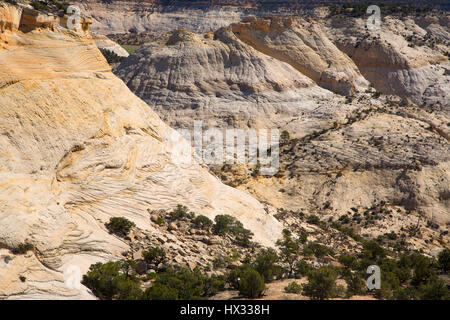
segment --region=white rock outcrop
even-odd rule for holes
[[[22,9],[0,3],[0,20],[4,21],[0,35],[0,280],[0,298],[21,299],[25,298],[42,299],[81,299],[94,297],[83,287],[75,288],[66,285],[67,276],[79,267],[82,275],[92,263],[120,258],[122,253],[129,249],[126,243],[108,233],[104,225],[110,217],[123,216],[134,222],[142,230],[152,231],[155,227],[146,209],[171,209],[179,203],[186,205],[193,211],[213,218],[216,214],[230,214],[240,219],[246,227],[254,232],[256,240],[265,245],[272,245],[279,236],[281,227],[275,219],[266,213],[260,203],[247,194],[222,184],[204,167],[196,163],[177,163],[177,156],[181,149],[188,147],[173,129],[164,124],[148,105],[132,94],[122,81],[115,77],[90,36],[85,31],[75,32],[53,25],[52,29],[39,27],[23,33],[18,22]],[[23,255],[15,255],[9,250],[25,243],[32,245],[34,249]]]

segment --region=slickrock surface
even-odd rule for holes
[[[33,17],[27,27],[31,30],[24,32],[19,24],[21,9],[0,3],[0,20],[7,22],[2,25],[0,36],[0,172],[1,182],[0,188],[0,298],[93,298],[85,288],[70,289],[64,285],[64,272],[75,266],[84,273],[93,262],[119,259],[123,252],[130,249],[125,241],[108,233],[104,225],[110,217],[123,216],[136,223],[138,230],[152,234],[161,233],[151,221],[147,209],[171,209],[179,203],[186,204],[192,211],[212,217],[218,214],[230,214],[239,218],[245,226],[255,232],[255,240],[266,245],[272,245],[280,233],[280,224],[263,210],[263,206],[247,194],[222,184],[203,167],[195,163],[185,164],[175,161],[180,152],[190,153],[188,145],[152,111],[150,107],[133,95],[121,81],[115,77],[87,31],[71,32],[55,23],[49,28],[36,24],[32,30]],[[12,254],[10,249],[26,243],[35,248],[24,255]]]
[[[334,218],[350,212],[352,208],[368,208],[380,202],[387,203],[393,211],[401,207],[413,212],[420,212],[425,226],[427,222],[439,225],[444,244],[449,242],[448,231],[450,207],[448,191],[450,182],[449,140],[440,133],[447,132],[448,117],[442,122],[416,107],[399,107],[391,103],[381,107],[373,106],[359,110],[345,121],[315,134],[287,142],[281,149],[280,164],[280,172],[274,177],[255,176],[252,169],[219,167],[216,173],[224,182],[252,193],[257,199],[273,207],[318,214],[323,219]],[[407,215],[402,217],[403,213],[396,217],[387,217],[387,224],[377,227],[384,232],[386,228],[397,231],[413,223]],[[444,245],[438,242],[424,243],[425,238],[420,238],[416,248],[422,248],[428,253]]]
[[[192,120],[203,120],[210,125],[256,127],[282,127],[298,133],[309,129],[300,123],[298,119],[312,117],[317,121],[312,125],[328,122],[332,115],[339,115],[344,118],[347,111],[357,107],[350,105],[343,105],[345,98],[333,94],[317,85],[312,79],[303,74],[287,63],[265,54],[244,43],[229,28],[221,28],[217,32],[198,35],[185,30],[174,31],[166,42],[157,42],[144,46],[122,62],[114,71],[127,84],[130,89],[153,107],[166,122],[177,127],[192,127]]]
[[[159,34],[171,31],[175,25],[180,28],[184,27],[196,32],[203,32],[215,30],[221,27],[226,26],[233,22],[238,22],[245,13],[239,8],[222,8],[218,7],[205,10],[198,8],[183,7],[178,10],[174,10],[154,3],[154,1],[114,1],[110,4],[106,4],[101,1],[93,0],[74,1],[82,10],[85,13],[93,17],[92,31],[104,35],[117,33],[121,34],[130,32],[148,32],[154,34]],[[135,10],[130,10],[131,6]]]
[[[326,20],[322,19],[284,18],[264,18],[246,17],[244,21],[218,30],[214,33],[195,34],[183,29],[172,32],[169,37],[145,45],[122,63],[114,72],[126,82],[130,89],[152,106],[164,120],[177,127],[187,127],[192,119],[206,120],[210,125],[218,124],[256,127],[275,126],[294,132],[304,131],[305,124],[296,123],[299,117],[313,118],[318,122],[337,117],[359,107],[356,103],[344,104],[345,99],[334,93],[349,95],[366,92],[369,83],[380,92],[400,96],[420,106],[425,106],[444,114],[448,113],[450,87],[448,58],[444,55],[448,47],[443,19],[427,25],[433,30],[440,30],[438,45],[427,43],[426,31],[417,25],[427,23],[422,21],[402,20],[387,17],[379,34],[375,31],[365,32],[365,20],[352,18]],[[423,38],[407,41],[414,34],[418,34],[420,29]],[[401,27],[416,31],[402,32]],[[321,113],[311,111],[322,109]]]
[[[343,19],[333,18],[324,22],[328,27],[328,34],[340,49],[350,57],[367,80],[378,90],[386,94],[392,94],[407,98],[421,106],[425,105],[435,110],[444,110],[448,113],[450,109],[450,64],[448,58],[450,43],[449,36],[449,16],[444,16],[439,18],[409,17],[401,19],[388,16],[383,18],[380,30],[367,30],[364,19]]]
[[[91,34],[94,39],[95,43],[99,49],[102,49],[107,50],[116,54],[117,56],[122,57],[128,57],[129,53],[121,46],[107,37],[102,35],[96,34]]]
[[[328,38],[320,24],[312,23],[302,19],[286,18],[249,18],[238,24],[234,24],[229,27],[238,38],[252,46],[259,51],[289,64],[299,71],[313,80],[320,86],[332,91],[345,95],[351,94],[360,89],[365,89],[368,84],[359,72],[357,67],[349,57],[338,49]]]
[[[216,168],[216,174],[226,183],[247,191],[271,208],[315,213],[324,218],[341,216],[353,208],[368,208],[381,201],[387,203],[393,211],[401,207],[422,217],[423,225],[438,223],[440,241],[425,242],[425,238],[411,240],[411,244],[430,253],[448,244],[448,225],[450,221],[450,176],[448,86],[447,59],[443,53],[449,46],[444,42],[433,45],[420,37],[412,47],[406,39],[413,32],[424,34],[426,28],[444,40],[447,30],[442,21],[423,22],[423,17],[415,22],[409,19],[386,18],[379,35],[365,32],[365,20],[352,18],[326,20],[316,19],[245,18],[243,22],[220,29],[214,33],[194,34],[184,30],[174,31],[168,40],[147,44],[121,63],[116,72],[136,94],[153,106],[163,119],[175,126],[192,128],[192,120],[204,120],[209,126],[226,127],[231,126],[261,128],[276,127],[290,132],[290,138],[281,149],[281,171],[274,177],[259,176],[253,168],[223,165]],[[377,228],[383,229],[389,226],[398,232],[406,220],[388,216],[386,224]],[[404,35],[401,28],[412,30]],[[373,87],[366,88],[366,78]]]

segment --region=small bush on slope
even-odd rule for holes
[[[127,236],[129,233],[132,227],[136,226],[135,225],[134,223],[123,217],[111,217],[109,223],[106,224],[106,227],[112,232],[118,235],[123,236]]]

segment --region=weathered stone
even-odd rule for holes
[[[141,259],[137,260],[136,261],[136,272],[141,275],[146,273],[148,268],[147,263],[143,260],[139,260]]]
[[[172,209],[174,203],[182,202],[197,213],[213,217],[217,214],[245,215],[240,221],[255,232],[256,238],[271,246],[281,233],[281,226],[272,218],[266,216],[261,204],[249,195],[222,184],[203,167],[194,162],[187,166],[175,163],[173,155],[178,153],[181,147],[190,153],[190,148],[180,135],[161,121],[149,106],[132,94],[121,81],[115,77],[91,37],[85,32],[74,33],[62,28],[39,27],[35,32],[20,32],[12,27],[4,28],[0,26],[0,131],[6,133],[0,137],[0,175],[3,183],[0,187],[0,240],[13,245],[29,241],[39,253],[38,260],[33,251],[23,256],[0,279],[0,297],[31,298],[94,298],[84,286],[81,290],[69,290],[64,283],[64,271],[71,266],[79,267],[83,275],[92,263],[121,259],[121,253],[130,250],[128,243],[109,233],[104,226],[110,217],[124,217],[134,222],[137,229],[156,230],[146,211],[150,203],[152,208]],[[16,7],[0,1],[0,21],[7,19],[20,22],[21,11]],[[24,284],[17,280],[20,274],[28,279]]]

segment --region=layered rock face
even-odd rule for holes
[[[200,33],[217,30],[232,23],[237,36],[260,51],[288,63],[323,87],[342,94],[349,94],[366,84],[361,74],[378,90],[386,94],[393,94],[408,98],[418,104],[434,105],[448,100],[448,59],[443,55],[445,51],[417,46],[412,47],[409,38],[418,39],[425,36],[442,41],[440,47],[448,47],[449,36],[448,29],[448,18],[425,17],[401,18],[383,17],[382,31],[367,32],[366,19],[345,17],[340,16],[329,19],[308,20],[285,18],[273,19],[253,18],[248,15],[265,16],[264,6],[258,10],[217,7],[194,8],[180,7],[165,8],[152,1],[142,1],[138,3],[127,1],[117,1],[107,4],[94,0],[77,3],[82,9],[93,17],[93,29],[100,34],[136,32],[143,32],[160,35],[178,28],[185,28],[192,32]],[[131,4],[136,10],[127,10]],[[242,18],[245,22],[238,23]]]
[[[331,114],[340,114],[343,118],[348,110],[356,107],[348,105],[338,107],[345,99],[321,87],[331,85],[339,91],[354,90],[359,82],[365,81],[355,70],[355,66],[342,53],[338,56],[350,64],[348,66],[338,61],[336,65],[343,70],[350,69],[348,77],[345,72],[335,73],[331,69],[320,70],[325,63],[311,48],[309,54],[316,62],[300,58],[290,64],[258,50],[261,47],[249,45],[240,39],[244,34],[235,27],[222,28],[215,32],[198,35],[185,30],[174,31],[167,41],[145,45],[116,68],[115,73],[126,82],[129,88],[148,103],[153,106],[164,120],[178,127],[192,127],[192,120],[203,120],[210,125],[228,126],[235,124],[242,127],[283,127],[302,133],[306,128],[300,124],[300,119],[309,117],[316,108],[322,111],[313,116],[318,123],[328,123]],[[320,54],[332,56],[336,48],[327,41],[327,45],[314,47]],[[295,34],[289,39],[301,41]],[[319,85],[313,79],[319,80]]]
[[[308,12],[320,5],[332,4],[339,5],[347,3],[349,1],[320,1],[312,0],[294,1],[261,1],[257,0],[215,1],[177,1],[143,0],[116,0],[112,1],[92,0],[83,0],[70,2],[80,6],[85,13],[92,15],[93,19],[93,31],[103,34],[138,32],[146,32],[154,34],[160,34],[179,28],[186,28],[191,31],[199,33],[213,31],[239,21],[245,16],[290,15],[296,15]],[[379,0],[371,4],[392,2],[398,5],[430,6],[437,6],[443,9],[450,7],[444,0],[438,1],[423,1],[419,3],[415,1],[385,1]]]
[[[123,216],[134,222],[140,230],[156,234],[161,233],[150,220],[148,209],[171,209],[179,203],[185,204],[196,213],[213,217],[218,214],[231,214],[240,219],[244,225],[255,233],[255,240],[271,246],[281,233],[279,223],[264,211],[260,203],[245,193],[223,185],[202,166],[194,162],[181,163],[177,161],[180,152],[190,154],[190,147],[176,132],[162,122],[149,106],[132,94],[122,81],[115,77],[90,36],[85,31],[70,31],[55,23],[51,29],[41,26],[22,33],[20,22],[25,13],[23,9],[0,3],[0,19],[3,23],[0,35],[0,169],[1,182],[0,195],[0,298],[93,298],[85,287],[75,288],[65,285],[65,274],[74,268],[80,268],[82,275],[92,263],[119,258],[129,248],[126,242],[108,233],[104,225],[110,217]],[[35,248],[24,255],[15,255],[9,250],[25,243]]]
[[[436,110],[443,109],[448,111],[450,98],[450,81],[449,74],[450,64],[445,54],[448,50],[450,42],[449,25],[449,20],[446,16],[439,18],[412,17],[401,19],[386,16],[382,21],[380,30],[368,30],[365,26],[366,21],[362,19],[332,19],[326,23],[328,32],[337,46],[353,60],[364,77],[371,82],[373,86],[383,93],[396,95],[410,99],[416,104],[431,107]]]
[[[443,230],[447,230],[450,219],[449,211],[450,205],[447,191],[450,183],[449,166],[449,141],[438,132],[446,126],[447,117],[442,123],[439,118],[413,108],[391,106],[391,110],[373,105],[361,113],[357,112],[352,116],[358,121],[346,121],[335,128],[326,128],[324,133],[301,141],[295,146],[289,144],[282,148],[281,163],[281,173],[276,177],[254,178],[249,175],[243,174],[230,179],[244,190],[251,191],[259,201],[272,204],[276,207],[305,212],[317,212],[322,215],[336,217],[348,212],[353,208],[367,208],[381,201],[410,210],[422,211],[426,218],[440,225]],[[434,123],[438,126],[434,128],[429,123]],[[400,227],[393,229],[396,233]]]
[[[368,84],[359,72],[357,67],[349,57],[338,49],[328,38],[326,34],[318,23],[312,23],[302,19],[286,18],[247,18],[241,23],[231,25],[231,29],[238,38],[247,43],[259,51],[289,64],[324,88],[345,95],[349,95],[360,89],[365,89]]]
[[[216,172],[226,182],[249,192],[270,207],[320,214],[327,218],[341,216],[354,208],[368,208],[381,201],[397,209],[401,207],[417,212],[442,227],[444,236],[449,224],[449,150],[448,76],[444,70],[447,62],[440,48],[424,44],[414,48],[401,46],[407,35],[397,35],[384,28],[394,28],[395,19],[382,28],[380,38],[393,37],[389,42],[379,41],[366,51],[352,34],[357,31],[364,34],[364,19],[333,20],[329,23],[319,18],[311,20],[284,18],[250,18],[217,31],[200,35],[183,30],[173,32],[169,40],[146,45],[128,58],[117,68],[117,74],[138,95],[154,107],[162,117],[176,127],[191,127],[193,120],[202,120],[211,126],[269,128],[274,127],[289,131],[291,138],[282,149],[280,158],[281,170],[275,177],[256,176],[246,168],[219,167]],[[379,226],[396,232],[403,228],[392,217],[392,225]],[[438,242],[428,246],[423,240],[418,240],[427,252],[443,246]],[[445,29],[435,25],[432,32],[445,35]],[[394,95],[382,95],[374,89]],[[443,243],[448,243],[448,236],[443,237]],[[367,79],[374,88],[367,87]]]
[[[95,0],[90,0],[86,1],[74,1],[85,13],[93,17],[92,31],[98,33],[106,35],[109,34],[135,32],[146,32],[154,34],[159,34],[171,31],[174,27],[181,28],[185,27],[192,31],[199,32],[203,32],[215,30],[221,27],[226,26],[233,22],[238,22],[245,13],[241,10],[237,8],[225,8],[215,7],[204,9],[198,8],[182,7],[177,10],[158,5],[155,1],[114,1],[108,4]],[[131,6],[134,10],[129,10]]]

